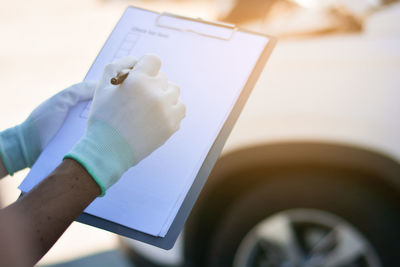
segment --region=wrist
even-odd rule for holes
[[[1,154],[0,156],[0,179],[8,175],[9,175],[9,173],[6,167],[5,167]]]
[[[40,153],[40,141],[39,137],[32,124],[27,120],[22,124],[6,130],[0,133],[0,156],[2,157],[4,165],[10,175],[13,175],[14,173],[27,167],[31,167],[33,165]]]
[[[91,118],[88,122],[88,127],[84,136],[63,159],[68,158],[73,159],[81,164],[100,187],[102,196],[105,194],[106,190],[119,180],[123,173],[129,169],[135,162],[135,157],[130,146],[117,130],[101,120]]]

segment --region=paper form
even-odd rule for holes
[[[138,35],[133,27],[126,35],[121,43],[120,47],[119,48],[115,53],[111,61],[109,62],[112,62],[121,58],[131,55],[134,47],[138,40],[139,40],[140,36],[139,33]],[[83,118],[88,119],[89,115],[90,107],[90,101],[86,106],[84,110],[82,111],[81,116]]]
[[[155,23],[158,14],[134,8],[128,8],[109,38],[86,76],[86,80],[100,80],[105,65],[115,59],[129,55],[139,58],[147,53],[153,53],[159,56],[163,63],[161,70],[166,73],[169,80],[179,85],[181,89],[181,99],[187,107],[187,114],[181,125],[180,130],[171,137],[165,144],[124,174],[120,181],[110,188],[104,197],[98,198],[87,208],[85,212],[154,236],[165,236],[213,143],[227,118],[258,59],[268,41],[266,37],[237,31],[229,42],[188,32],[184,32],[158,27]],[[45,149],[20,187],[23,192],[27,192],[49,174],[61,162],[62,158],[80,138],[84,133],[91,102],[79,104],[71,111],[59,132]],[[206,25],[205,30],[219,32],[221,27]],[[202,27],[203,23],[199,23],[198,27]]]

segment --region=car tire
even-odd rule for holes
[[[400,219],[398,205],[394,199],[390,199],[387,194],[377,187],[367,186],[362,180],[353,179],[354,175],[327,173],[323,171],[319,173],[312,173],[308,172],[285,175],[277,175],[263,184],[256,186],[229,207],[219,224],[210,244],[207,257],[207,266],[234,266],[234,260],[245,237],[258,225],[263,221],[275,215],[286,211],[301,210],[315,211],[319,213],[330,214],[346,223],[367,240],[376,254],[382,266],[400,266],[400,258],[398,254],[400,250]],[[310,265],[268,265],[245,265],[248,266],[306,266]],[[344,264],[343,266],[364,266],[363,264],[357,265]]]

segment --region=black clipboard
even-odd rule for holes
[[[264,67],[276,43],[276,38],[270,36],[257,33],[237,28],[233,25],[184,17],[168,13],[159,13],[156,22],[157,26],[185,32],[189,32],[199,34],[211,38],[215,38],[227,41],[238,31],[264,36],[269,40],[264,48],[243,89],[237,101],[207,155],[194,181],[165,237],[155,237],[95,216],[85,213],[81,214],[77,219],[77,221],[93,226],[130,238],[150,244],[163,249],[171,249],[174,245],[205,183],[222,150],[225,143],[244,106]],[[230,30],[229,34],[225,36],[219,36],[209,35],[204,32],[194,32],[189,29],[185,29],[173,27],[163,24],[163,17],[173,17],[207,24],[219,27],[223,27]],[[149,10],[144,10],[148,12],[157,13]],[[127,8],[137,8],[132,6]]]

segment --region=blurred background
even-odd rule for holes
[[[400,172],[400,128],[399,124],[400,104],[400,2],[391,0],[142,0],[36,0],[3,1],[0,11],[0,75],[2,83],[0,97],[0,130],[5,129],[23,121],[36,106],[58,91],[82,80],[127,5],[235,24],[244,28],[279,37],[279,42],[240,118],[232,133],[177,246],[170,252],[160,251],[75,222],[39,264],[44,265],[66,262],[99,253],[96,261],[87,261],[88,266],[130,266],[132,258],[139,266],[229,266],[400,266],[400,260],[396,259],[395,252],[400,250],[399,212]],[[0,195],[3,206],[12,203],[19,195],[18,185],[27,174],[26,170],[0,181]],[[62,266],[84,266],[82,261]]]

